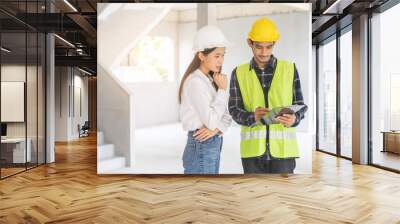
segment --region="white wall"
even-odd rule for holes
[[[69,89],[69,85],[70,81],[68,73],[68,67],[56,67],[55,70],[55,141],[68,141],[69,125],[68,120],[69,116],[69,94],[68,96]]]
[[[81,72],[75,68],[73,72],[71,67],[56,67],[55,72],[55,120],[55,141],[67,141],[79,138],[77,124],[83,125],[88,119],[88,84],[87,77],[83,77]],[[81,90],[81,95],[82,115],[81,117],[78,108],[74,107],[73,103],[79,104],[74,94],[79,94],[75,90],[78,86]]]
[[[33,84],[32,77],[28,77],[32,75],[36,76],[36,67],[30,66],[25,67],[20,65],[1,65],[1,81],[9,81],[26,82],[25,77],[26,79],[26,73],[27,71],[28,79],[31,86]],[[26,122],[7,122],[7,137],[25,137],[25,132]],[[28,136],[36,130],[36,119],[37,119],[36,114],[32,109],[36,109],[36,103],[26,112],[28,112],[27,116],[28,120]],[[27,103],[30,103],[36,100],[36,88],[28,88],[27,90],[28,92],[27,95],[28,96]],[[28,91],[30,91],[35,91],[32,93]],[[6,108],[2,108],[3,111]],[[33,120],[35,123],[32,123]]]
[[[128,84],[128,87],[135,93],[133,94],[135,113],[135,128],[142,128],[154,126],[162,124],[178,122],[178,117],[179,113],[178,108],[177,92],[177,88],[178,88],[176,83],[137,83],[133,84]]]
[[[1,110],[1,122],[24,122],[25,118],[24,118],[25,86],[25,82],[7,82],[1,81],[1,108],[4,108],[4,110]]]
[[[44,75],[42,72],[41,67],[20,65],[21,64],[3,64],[1,67],[1,81],[18,82],[24,82],[26,85],[26,108],[22,107],[20,112],[24,113],[26,109],[27,121],[19,122],[7,122],[7,137],[25,137],[25,134],[31,141],[32,161],[36,161],[37,152],[39,149],[39,161],[40,163],[44,162],[44,140],[44,127],[45,123],[44,118],[44,91],[43,81]],[[1,108],[1,110],[7,110],[7,108]],[[53,151],[48,150],[50,154]],[[2,98],[7,96],[2,95]]]
[[[103,50],[108,52],[104,54],[99,53],[99,60],[100,64],[104,61],[102,65],[107,72],[115,76],[123,83],[123,88],[128,88],[127,92],[133,92],[134,110],[134,118],[135,128],[141,128],[155,125],[163,123],[174,122],[178,121],[178,106],[176,89],[177,89],[177,81],[158,83],[125,83],[122,76],[116,72],[112,74],[107,66],[111,66],[114,63],[118,63],[118,58],[123,54],[122,62],[127,61],[127,55],[134,45],[137,40],[136,38],[142,35],[159,36],[170,37],[173,41],[173,49],[177,48],[178,35],[178,31],[176,19],[171,18],[171,14],[158,23],[158,19],[155,19],[155,14],[161,15],[165,14],[168,10],[159,8],[155,5],[150,5],[148,11],[143,11],[140,9],[136,9],[129,4],[112,4],[118,11],[117,13],[111,14],[104,19],[99,19],[99,28],[101,35],[99,35],[99,52]],[[108,49],[111,44],[104,44],[111,42],[115,35],[110,36],[110,31],[112,24],[117,23],[116,27],[120,27],[123,20],[129,23],[121,30],[117,29],[116,33],[120,31],[122,36],[117,37],[123,39],[112,43],[119,46],[113,46],[113,49]],[[147,33],[147,31],[152,25],[147,26],[143,22],[137,23],[133,23],[130,21],[140,17],[140,21],[146,21],[150,24],[157,23],[157,25]],[[177,63],[177,52],[175,52],[174,59],[174,63]],[[110,6],[111,4],[100,4],[101,7]],[[177,75],[176,67],[174,66],[173,74]],[[163,109],[163,114],[161,117],[159,109]],[[109,52],[116,56],[111,58]],[[132,28],[128,30],[124,28],[128,26]],[[120,52],[116,52],[116,48],[120,49]],[[126,43],[125,46],[120,43]]]
[[[314,114],[314,95],[315,89],[313,83],[314,76],[312,75],[311,64],[311,40],[310,13],[304,12],[289,13],[270,15],[264,15],[275,21],[281,34],[281,38],[273,50],[274,54],[277,58],[293,61],[296,65],[300,76],[304,99],[309,108],[306,117],[298,127],[298,131],[315,131],[313,120]],[[253,22],[262,16],[250,16],[228,19],[218,20],[218,25],[230,41],[233,42],[233,46],[227,48],[223,68],[223,72],[230,77],[232,70],[239,64],[250,61],[252,57],[252,52],[246,42],[247,35]],[[182,23],[179,27],[179,74],[182,75],[193,57],[192,45],[194,36],[196,32],[196,23]]]
[[[313,127],[311,130],[313,138],[312,141],[312,147],[315,151],[316,149],[316,112],[317,114],[316,107],[316,62],[317,64],[316,57],[316,47],[314,44],[312,47],[312,63],[311,61],[312,69],[312,74],[311,78],[312,82],[312,89],[311,93],[312,99],[310,103],[308,103],[310,106],[310,108],[307,113],[310,118],[312,113],[312,121]],[[311,103],[312,101],[312,105],[310,105]]]
[[[134,136],[135,124],[134,119],[136,106],[133,99],[134,94],[126,84],[117,77],[116,70],[128,53],[136,43],[139,37],[148,33],[164,16],[168,11],[170,7],[161,8],[154,4],[119,4],[115,3],[109,4],[98,4],[99,9],[97,30],[98,36],[97,40],[98,46],[98,64],[97,68],[98,76],[97,83],[98,97],[98,121],[99,131],[104,132],[105,140],[108,143],[114,144],[118,154],[124,155],[127,160],[128,166],[133,166],[134,162]]]
[[[26,71],[25,69],[28,69],[28,74],[30,74],[29,70],[31,70],[34,68],[30,66],[29,66],[26,68],[24,64],[24,66],[18,65],[2,65],[1,68],[1,81],[20,81],[24,82],[26,81],[25,79]]]
[[[88,77],[86,76],[81,76],[82,73],[81,73],[75,69],[74,82],[74,91],[75,96],[73,98],[75,99],[75,103],[74,110],[75,108],[75,113],[73,113],[72,126],[71,134],[73,138],[77,138],[79,137],[78,128],[77,130],[78,124],[81,126],[86,122],[84,121],[88,121]],[[79,95],[77,94],[80,94],[80,98],[79,100]],[[77,92],[80,90],[80,93]],[[79,107],[81,107],[80,109],[79,111]],[[78,101],[80,100],[81,102]]]
[[[98,77],[97,90],[97,120],[98,130],[101,130],[104,134],[104,139],[105,143],[114,144],[114,148],[117,156],[123,156],[126,158],[128,166],[133,166],[134,162],[133,149],[134,129],[130,127],[134,127],[133,118],[133,98],[112,78],[98,63],[97,70]]]
[[[132,83],[127,84],[130,90],[134,93],[133,97],[134,101],[135,114],[134,118],[135,122],[135,128],[143,128],[161,124],[178,122],[179,117],[178,102],[177,98],[178,92],[178,78],[179,76],[177,66],[174,66],[172,72],[175,78],[173,82],[154,82]],[[147,35],[152,36],[170,37],[173,41],[173,49],[177,49],[178,45],[178,23],[172,20],[164,19]],[[178,51],[175,50],[173,63],[177,64]]]
[[[1,81],[4,82],[22,82],[26,83],[25,77],[26,73],[26,69],[28,70],[28,74],[29,74],[33,71],[33,67],[29,66],[27,67],[19,65],[2,65],[1,68]],[[8,122],[7,128],[7,132],[8,136],[12,136],[19,137],[25,136],[25,126],[24,122]],[[1,108],[3,114],[5,112],[2,110],[7,110],[7,108]],[[24,113],[24,108],[25,107],[21,108],[23,113]],[[2,96],[2,98],[6,97],[8,96]]]

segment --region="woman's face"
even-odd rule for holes
[[[215,49],[207,55],[205,55],[201,53],[199,54],[200,60],[201,60],[204,67],[211,71],[216,72],[220,72],[224,61],[225,48],[223,47],[218,47]]]

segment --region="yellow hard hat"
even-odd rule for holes
[[[279,31],[278,31],[275,23],[271,20],[265,17],[263,17],[254,22],[250,31],[248,35],[248,38],[253,41],[262,42],[273,42],[279,40],[280,36]]]

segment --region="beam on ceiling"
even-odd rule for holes
[[[86,18],[79,14],[75,14],[75,13],[73,14],[67,14],[67,16],[83,29],[91,38],[96,38],[97,34],[97,32],[95,28],[88,22]]]
[[[356,0],[337,0],[335,1],[334,1],[323,10],[323,14],[342,14],[345,8],[346,8],[354,2]]]
[[[95,57],[85,56],[55,56],[55,65],[58,66],[79,66],[91,68],[94,71],[97,65],[97,61]]]

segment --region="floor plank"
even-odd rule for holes
[[[137,175],[108,175],[100,176],[96,174],[96,136],[91,137],[67,143],[56,143],[56,163],[42,166],[0,181],[0,223],[400,223],[400,175],[369,166],[354,165],[350,161],[336,158],[319,152],[313,153],[313,175],[296,175],[285,178],[275,175],[240,175],[200,176],[160,175],[155,176]]]

